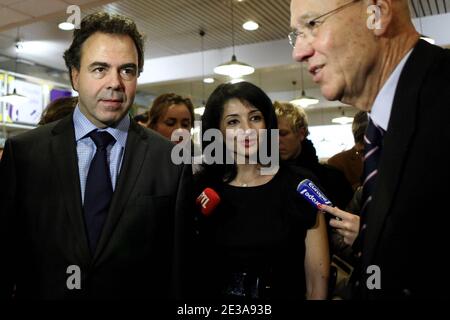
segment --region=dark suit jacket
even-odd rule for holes
[[[362,279],[363,297],[372,299],[381,298],[450,298],[450,268],[446,262],[449,246],[450,210],[448,206],[450,175],[449,157],[450,141],[450,52],[421,40],[414,49],[401,74],[394,100],[387,132],[384,137],[376,188],[370,210],[367,216],[367,229],[362,254],[363,270],[366,275],[368,265],[378,265],[381,270],[381,290],[368,290],[365,285],[365,278]]]
[[[49,124],[8,140],[0,167],[1,187],[0,251],[2,256],[0,270],[0,286],[2,298],[11,296],[12,285],[16,286],[16,298],[56,299],[79,298],[165,298],[180,297],[183,265],[190,210],[191,193],[191,166],[175,166],[170,159],[172,143],[131,121],[122,166],[106,222],[95,254],[91,256],[88,245],[82,210],[76,149],[72,115],[55,123]],[[81,290],[68,290],[66,283],[68,278],[67,267],[77,265],[81,271]]]

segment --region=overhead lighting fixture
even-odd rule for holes
[[[73,23],[67,22],[63,22],[58,25],[59,30],[60,29],[66,31],[70,31],[75,29],[75,25]]]
[[[342,113],[340,117],[333,118],[331,121],[333,123],[343,125],[350,124],[352,123],[354,118],[353,117],[349,117],[345,116],[345,111],[341,108],[343,107],[339,107],[340,110],[342,110]]]
[[[319,100],[313,97],[307,96],[304,89],[303,65],[303,63],[302,62],[301,67],[301,96],[290,101],[290,103],[295,104],[293,105],[299,106],[303,108],[306,108],[312,105],[318,104]],[[293,81],[293,85],[295,86],[297,81]]]
[[[18,93],[17,94],[16,88],[14,88],[12,93],[1,96],[0,97],[0,101],[6,102],[16,106],[20,105],[27,102],[28,98],[25,96]],[[18,72],[17,71],[17,67],[18,55],[19,50],[17,50],[16,51],[16,55],[14,67],[14,73]],[[17,40],[15,45],[16,45],[16,49],[18,49],[17,44],[21,42],[21,41]],[[17,30],[17,39],[19,39],[19,27]]]
[[[195,114],[202,116],[205,110],[205,107],[197,107],[199,108],[195,108],[194,111]]]
[[[342,117],[333,118],[332,121],[332,123],[339,124],[343,125],[352,123],[353,122],[353,118],[351,117],[342,116]]]
[[[424,35],[421,35],[420,38],[434,45],[436,41],[432,38]]]
[[[16,89],[14,87],[13,93],[0,96],[0,101],[5,102],[11,104],[15,106],[18,106],[27,102],[28,102],[28,98],[25,96],[17,93]]]
[[[22,41],[18,38],[17,37],[15,44],[16,52],[23,52],[24,50],[24,45],[23,41]]]
[[[258,29],[259,28],[259,24],[255,22],[250,20],[250,21],[245,22],[242,26],[245,30],[252,31],[254,31]]]
[[[232,78],[237,78],[254,73],[255,69],[251,66],[245,63],[238,61],[236,57],[235,51],[234,28],[234,9],[233,2],[231,2],[231,26],[232,46],[233,54],[231,60],[214,68],[214,72],[217,74],[228,76]]]
[[[243,78],[234,78],[229,81],[230,84],[234,84],[239,83],[245,81]]]
[[[211,79],[213,80],[212,82],[214,82],[214,79],[211,78],[205,78],[205,67],[204,48],[204,38],[206,33],[205,32],[203,29],[200,29],[199,34],[201,38],[201,47],[202,67],[202,80],[203,78],[202,87],[202,106],[205,106],[206,104],[205,93],[205,83],[210,83]]]

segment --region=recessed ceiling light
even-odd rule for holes
[[[75,28],[74,24],[67,22],[63,22],[58,25],[59,29],[66,31],[69,31],[74,29]]]
[[[203,81],[205,83],[210,84],[215,82],[215,79],[213,78],[204,78]]]
[[[250,20],[250,21],[245,22],[242,27],[246,30],[251,31],[257,30],[259,28],[259,24],[255,22]]]

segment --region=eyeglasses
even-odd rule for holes
[[[323,18],[327,18],[336,13],[354,4],[355,3],[361,1],[359,0],[353,0],[341,6],[328,12],[308,21],[302,29],[305,31],[300,31],[296,30],[289,33],[288,36],[289,42],[294,49],[298,37],[305,38],[306,34],[306,33],[311,34],[323,23],[324,23],[325,19],[321,20],[323,21],[318,21]]]

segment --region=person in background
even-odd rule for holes
[[[352,125],[352,131],[355,143],[355,145],[350,149],[337,154],[328,159],[327,163],[332,166],[342,171],[351,185],[354,191],[361,185],[361,178],[363,171],[363,162],[364,140],[364,136],[368,123],[368,116],[366,111],[359,111],[354,117]]]
[[[154,100],[149,111],[149,118],[148,127],[156,131],[169,140],[171,140],[172,134],[175,130],[182,129],[190,131],[194,124],[194,108],[192,102],[189,98],[185,98],[179,95],[172,93],[167,93],[159,96]],[[174,142],[179,144],[180,140]]]
[[[309,136],[307,115],[303,109],[287,102],[281,102],[275,101],[274,106],[278,121],[278,125],[280,138],[280,159],[290,164],[308,169],[317,177],[322,190],[333,203],[335,205],[341,208],[345,208],[351,199],[353,194],[352,188],[341,171],[328,165],[319,163],[315,148],[312,142],[306,137]]]
[[[189,165],[175,165],[170,157],[173,144],[152,131],[140,126],[130,118],[129,113],[136,93],[137,81],[144,65],[144,47],[143,38],[133,21],[123,16],[100,12],[84,17],[79,28],[74,31],[72,44],[63,56],[69,70],[73,89],[79,93],[77,105],[72,115],[8,139],[0,166],[1,183],[0,188],[0,251],[2,255],[0,266],[0,299],[11,299],[15,288],[14,298],[55,300],[76,299],[173,299],[182,297],[185,276],[188,240],[195,233],[188,230],[191,211],[191,169]]]
[[[59,120],[70,114],[72,114],[78,102],[78,97],[63,97],[54,100],[47,105],[42,114],[38,125],[42,125],[50,123],[54,121]]]
[[[358,270],[353,271],[354,298],[369,299],[450,299],[450,280],[448,276],[448,265],[438,260],[449,250],[448,230],[450,215],[445,203],[449,193],[447,185],[450,174],[448,143],[450,139],[448,124],[450,113],[450,51],[421,40],[413,24],[408,0],[348,0],[291,0],[291,32],[289,36],[294,60],[307,64],[314,81],[320,88],[323,96],[329,100],[338,100],[369,113],[369,121],[365,137],[365,148],[361,218],[360,222],[353,214],[324,205],[323,210],[340,218],[334,225],[346,239],[351,241],[356,231],[359,235],[353,245],[356,255],[360,257]]]
[[[270,98],[258,87],[246,81],[235,84],[223,84],[218,86],[208,99],[202,119],[202,131],[220,130],[222,137],[222,158],[204,165],[203,170],[195,175],[195,187],[199,195],[207,186],[216,191],[221,199],[215,210],[208,217],[199,213],[199,241],[201,250],[199,262],[201,290],[206,299],[235,299],[244,301],[250,299],[327,299],[329,264],[328,243],[324,216],[296,193],[296,185],[305,178],[310,178],[309,171],[282,165],[273,172],[263,172],[264,167],[259,160],[253,163],[248,159],[257,154],[263,144],[271,152],[278,152],[278,148],[271,149],[272,141],[271,132],[277,128],[277,120]],[[205,141],[203,146],[205,151],[212,142]],[[227,156],[232,159],[231,164],[224,164]],[[262,136],[263,130],[268,130],[267,138]]]

